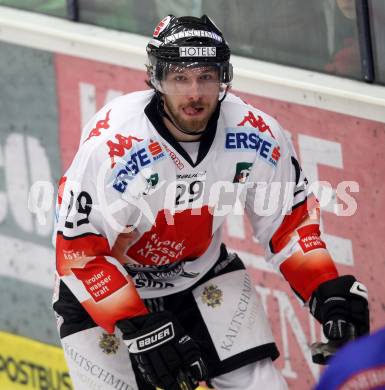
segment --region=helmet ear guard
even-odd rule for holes
[[[233,67],[231,63],[230,62],[226,62],[225,64],[224,62],[223,72],[222,79],[221,77],[221,82],[229,85],[232,81],[233,77]]]

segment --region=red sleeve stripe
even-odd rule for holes
[[[101,237],[105,237],[100,234],[91,233],[91,232],[80,234],[82,235],[71,236],[67,236],[61,231],[57,231],[57,236],[59,236],[59,235],[65,240],[73,240],[90,236]]]
[[[63,198],[64,188],[67,178],[68,177],[63,176],[60,180],[58,184],[58,205],[61,206]]]
[[[75,277],[82,282],[85,288],[94,301],[98,302],[106,298],[127,284],[127,279],[118,269],[115,265],[107,261],[105,257],[98,256],[88,262],[81,268],[72,267],[71,270]]]
[[[109,256],[111,252],[108,241],[106,238],[100,235],[92,234],[85,234],[74,237],[66,237],[58,232],[56,239],[56,267],[60,276],[69,275],[72,273],[70,268],[77,267],[81,267],[91,259],[97,256]]]
[[[318,252],[314,251],[311,255],[305,255],[299,251],[295,253],[280,265],[280,271],[288,282],[293,290],[305,301],[309,299],[313,291],[323,282],[338,277],[338,272],[335,265],[327,251],[323,250]]]
[[[313,209],[318,206],[318,201],[313,195],[293,207],[291,214],[285,216],[283,221],[272,237],[269,243],[270,249],[272,253],[278,253],[287,245],[290,240],[290,234],[295,231],[295,230],[305,218],[309,215],[309,211]]]

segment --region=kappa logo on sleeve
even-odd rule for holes
[[[83,143],[84,143],[90,139],[90,138],[99,136],[101,135],[101,131],[102,129],[104,130],[109,129],[110,125],[109,123],[111,108],[106,114],[105,118],[103,119],[98,121],[95,126],[90,132],[88,136],[84,141]]]
[[[260,132],[264,133],[265,132],[267,131],[274,140],[276,138],[275,137],[271,130],[270,126],[268,126],[261,116],[258,115],[256,119],[255,115],[250,111],[248,111],[248,116],[247,114],[244,118],[237,126],[245,126],[247,122],[250,125],[254,128],[258,128]]]

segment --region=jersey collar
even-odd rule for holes
[[[193,167],[195,167],[207,156],[215,137],[220,110],[221,103],[219,101],[216,109],[210,119],[207,125],[206,130],[201,136],[197,160],[193,162],[189,155],[179,143],[172,135],[164,123],[159,110],[160,98],[155,93],[149,104],[145,107],[144,112],[158,133],[163,138]]]

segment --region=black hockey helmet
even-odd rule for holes
[[[169,15],[161,20],[155,29],[152,38],[146,48],[149,60],[148,69],[150,81],[155,89],[163,93],[167,93],[162,86],[162,82],[170,69],[185,68],[193,69],[204,66],[209,67],[213,67],[219,71],[219,81],[223,91],[230,85],[233,77],[232,66],[230,62],[230,49],[221,32],[207,15],[204,15],[200,18],[188,16],[180,17]]]

